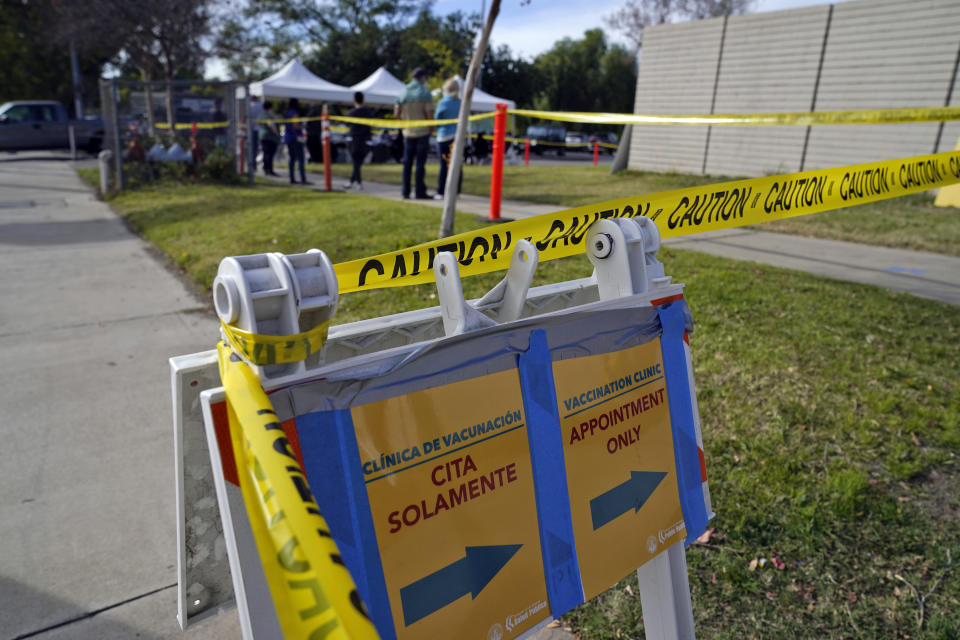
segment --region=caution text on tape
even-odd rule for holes
[[[436,254],[446,251],[452,252],[458,260],[462,277],[507,269],[516,241],[523,239],[533,242],[540,253],[540,262],[581,253],[584,238],[590,225],[601,218],[645,216],[655,221],[663,238],[678,237],[707,231],[726,229],[826,211],[906,195],[960,182],[960,152],[950,152],[699,186],[647,195],[622,198],[525,219],[461,234],[372,257],[355,260],[335,265],[340,292],[428,283],[434,280],[432,269]]]

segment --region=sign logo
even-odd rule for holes
[[[648,552],[652,554],[655,553],[658,547],[658,541],[657,536],[651,535],[647,541],[647,548]]]
[[[660,530],[658,534],[660,544],[665,543],[667,539],[671,538],[681,530],[685,529],[685,521],[679,520],[666,530]],[[649,541],[648,546],[649,548]]]
[[[508,615],[505,621],[506,629],[511,632],[533,616],[533,615],[547,607],[546,601],[541,600],[532,604],[520,612],[514,614]]]
[[[495,623],[488,631],[487,640],[501,640],[503,636],[504,629],[499,623]]]

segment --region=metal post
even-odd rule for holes
[[[238,113],[236,96],[235,91],[235,85],[231,83],[227,85],[227,89],[230,93],[227,100],[227,113],[228,121],[226,147],[227,153],[235,154],[237,147],[238,121]],[[241,108],[241,112],[245,111],[245,108]]]
[[[593,165],[596,166],[598,165],[599,155],[599,142],[595,140],[593,147]]]
[[[503,158],[504,154],[507,107],[503,102],[496,105],[497,112],[494,118],[494,136],[492,148],[492,164],[490,198],[490,211],[489,220],[495,221],[500,219],[502,191]]]
[[[246,166],[247,156],[246,152],[247,144],[247,117],[244,115],[240,115],[240,121],[238,125],[237,155],[238,171],[238,175],[242,175],[246,170]]]
[[[122,142],[120,138],[118,111],[117,107],[119,102],[118,88],[115,82],[110,81],[110,90],[109,94],[112,99],[111,113],[112,115],[113,140],[113,147],[112,151],[116,162],[116,186],[119,191],[125,189],[125,178],[123,170],[123,159],[121,151]]]
[[[250,117],[250,100],[251,96],[249,84],[244,84],[244,88],[247,101],[247,117],[249,125],[251,128],[248,138],[248,152],[249,156],[248,175],[249,184],[253,184],[255,179],[257,147],[253,144],[255,139],[253,127],[259,127],[259,122],[253,121]]]
[[[70,124],[68,127],[68,134],[70,153],[73,160],[77,159],[76,139],[74,125]]]
[[[100,178],[100,190],[102,195],[105,196],[109,192],[110,186],[110,161],[113,155],[110,150],[101,150],[98,155]]]
[[[69,48],[72,78],[74,93],[75,118],[80,120],[84,118],[83,86],[79,70],[78,57],[75,42],[72,37],[69,42]]]

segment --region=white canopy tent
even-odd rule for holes
[[[385,67],[381,66],[364,80],[350,87],[350,91],[363,91],[366,104],[392,106],[396,101],[404,87],[404,83],[389,72]]]
[[[362,91],[365,95],[365,102],[369,104],[387,106],[392,106],[396,101],[405,86],[403,82],[394,76],[384,67],[380,67],[364,80],[350,87],[350,91]],[[497,97],[483,91],[478,88],[474,88],[471,110],[475,112],[485,112],[494,111],[497,103],[506,103],[510,109],[517,107],[514,101]],[[464,82],[458,75],[456,78],[462,90]],[[434,90],[434,98],[440,96],[440,90]]]
[[[511,100],[494,96],[486,92],[479,88],[475,87],[473,93],[471,104],[471,112],[488,112],[496,110],[496,104],[501,103],[505,103],[511,109],[516,108],[516,102]],[[456,78],[460,85],[461,91],[465,85],[463,79],[458,76]]]
[[[276,73],[261,81],[250,84],[250,94],[267,98],[271,97],[280,98],[295,98],[307,100],[338,102],[352,102],[353,90],[347,87],[328,82],[312,73],[296,59],[292,59]]]

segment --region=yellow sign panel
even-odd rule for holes
[[[613,353],[562,360],[553,363],[575,541],[585,598],[591,599],[674,543],[683,541],[685,531],[679,498],[667,394],[659,338],[646,344]]]
[[[397,638],[502,638],[514,638],[549,616],[526,425],[517,370],[510,370],[367,404],[351,410]]]

